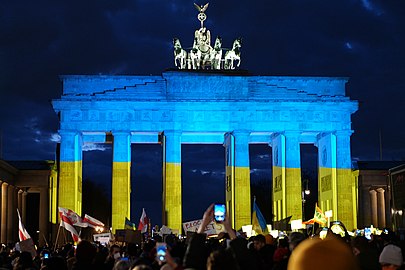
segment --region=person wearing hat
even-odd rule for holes
[[[391,244],[385,246],[379,257],[379,262],[382,268],[382,270],[393,270],[400,269],[403,263],[403,259],[402,252],[401,248],[395,245]]]
[[[352,252],[348,245],[343,240],[334,236],[330,236],[322,240],[319,238],[306,239],[295,248],[291,254],[288,264],[288,270],[312,270],[317,269],[340,270],[359,270],[358,265]]]

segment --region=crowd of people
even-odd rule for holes
[[[186,239],[180,239],[174,235],[167,235],[163,238],[157,235],[152,239],[139,245],[129,243],[123,246],[115,244],[108,247],[85,240],[80,241],[77,245],[67,244],[54,250],[44,247],[34,258],[29,252],[18,252],[4,245],[0,254],[0,269],[31,270],[82,270],[87,269],[114,270],[181,270],[186,269],[231,270],[265,270],[310,270],[318,269],[339,270],[386,270],[403,269],[403,258],[401,244],[392,231],[378,236],[372,234],[372,239],[368,240],[363,236],[352,237],[337,235],[330,230],[323,240],[317,235],[307,236],[300,232],[293,232],[282,238],[273,238],[270,234],[265,235],[261,234],[248,238],[232,229],[228,219],[223,222],[226,232],[219,235],[215,238],[208,238],[204,233],[205,228],[213,219],[213,205],[205,211],[199,230],[191,237]],[[161,253],[156,251],[157,243],[164,243],[165,250]]]

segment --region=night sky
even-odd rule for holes
[[[54,159],[57,139],[58,120],[50,101],[62,95],[62,85],[58,76],[67,74],[140,75],[160,75],[165,69],[174,67],[172,37],[178,37],[184,47],[191,47],[195,30],[200,27],[193,1],[178,0],[66,1],[22,1],[1,1],[0,6],[0,113],[1,157],[6,160],[29,160]],[[352,117],[352,159],[357,160],[380,160],[380,133],[383,160],[405,160],[405,2],[401,0],[392,1],[354,0],[324,1],[317,0],[251,1],[222,1],[210,1],[205,26],[211,31],[212,43],[217,34],[222,37],[224,47],[230,47],[235,38],[243,37],[241,67],[257,75],[350,77],[346,92],[351,99],[359,101],[359,110]],[[187,220],[199,217],[211,200],[224,200],[224,151],[222,146],[187,146],[183,147],[183,182],[184,216]],[[159,224],[161,207],[161,147],[157,145],[136,146],[133,150],[133,183],[133,220],[139,220],[142,206]],[[110,146],[98,145],[99,151],[85,151],[83,178],[103,186],[109,196],[112,152]],[[260,147],[251,147],[252,181],[271,178],[271,148],[264,145]],[[303,159],[309,159],[306,170],[311,171],[316,163],[315,149],[304,150]],[[206,190],[208,195],[199,194],[195,189],[196,183]]]

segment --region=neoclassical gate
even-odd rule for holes
[[[160,76],[62,76],[63,94],[60,99],[53,100],[53,106],[60,118],[61,149],[60,154],[59,206],[71,209],[80,214],[82,205],[82,148],[84,143],[103,143],[112,138],[113,146],[112,201],[112,226],[114,230],[124,227],[124,217],[130,217],[130,185],[131,143],[162,143],[164,151],[163,190],[163,224],[181,231],[182,219],[181,143],[224,144],[226,156],[226,175],[225,184],[227,205],[235,229],[251,223],[249,149],[249,143],[266,143],[272,147],[273,163],[273,211],[276,221],[291,215],[294,220],[302,217],[300,153],[300,144],[314,144],[318,147],[319,167],[319,205],[324,211],[333,210],[334,219],[342,220],[348,229],[356,228],[356,185],[351,173],[350,137],[352,133],[351,126],[351,114],[357,110],[359,104],[345,96],[346,78],[253,76],[240,71],[166,71]]]

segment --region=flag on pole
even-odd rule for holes
[[[76,213],[71,210],[59,207],[59,213],[61,220],[60,226],[63,227],[70,232],[74,241],[74,242],[78,242],[80,240],[79,235],[75,228],[74,229],[74,224],[78,222],[74,219],[78,217],[78,216]]]
[[[321,225],[321,226],[325,226],[327,224],[327,220],[324,214],[320,208],[318,207],[317,202],[315,206],[315,211],[314,216],[313,218],[307,221],[301,223],[306,224],[312,224],[317,223]]]
[[[268,234],[267,224],[265,219],[256,203],[256,198],[254,198],[253,208],[252,219],[252,229],[258,234]]]
[[[26,240],[31,238],[31,237],[26,230],[22,222],[20,214],[18,209],[17,207],[17,211],[19,222],[19,240],[22,241]]]
[[[87,223],[88,225],[88,227],[96,228],[97,227],[104,227],[104,223],[103,223],[100,221],[86,214],[85,215],[83,219],[83,223]]]
[[[141,233],[146,233],[148,229],[149,220],[147,216],[144,207],[142,213],[139,223],[138,228],[139,231],[140,229]]]
[[[134,230],[136,230],[136,224],[132,222],[126,217],[125,218],[125,229]]]
[[[80,227],[87,227],[90,225],[86,222],[84,222],[80,216],[72,210],[60,207],[59,206],[59,211],[60,215],[62,214],[67,218],[69,219],[72,225]]]

